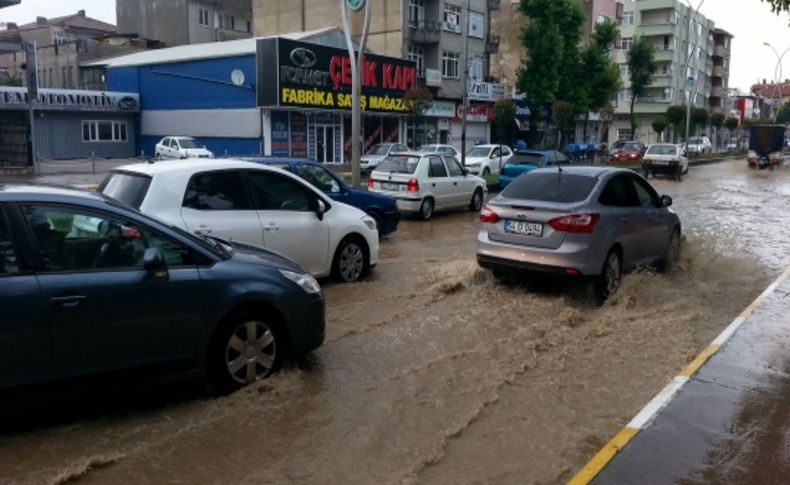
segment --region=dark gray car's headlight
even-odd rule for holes
[[[305,273],[300,273],[288,270],[280,269],[279,272],[286,278],[300,286],[307,294],[317,294],[321,292],[320,286],[316,279],[312,275]]]

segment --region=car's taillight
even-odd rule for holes
[[[497,223],[500,219],[497,213],[487,206],[484,206],[480,213],[480,223],[486,223],[493,224]]]
[[[412,178],[408,180],[407,185],[407,191],[410,192],[419,192],[420,189],[418,180],[416,178]]]
[[[575,233],[592,233],[595,226],[600,219],[600,214],[581,214],[569,215],[553,219],[547,223],[556,231]]]
[[[374,179],[370,178],[369,177],[367,185],[369,190],[373,190],[374,188]]]

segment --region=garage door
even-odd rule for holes
[[[489,123],[480,123],[468,122],[466,128],[467,151],[472,146],[481,142],[490,143],[489,127]],[[461,142],[462,126],[460,121],[454,121],[451,126],[450,137],[450,143],[458,149],[460,150],[461,146]]]

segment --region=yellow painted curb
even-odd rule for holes
[[[568,483],[568,485],[586,485],[605,467],[618,452],[624,448],[627,444],[639,431],[640,429],[625,427],[612,438],[573,478]]]
[[[696,373],[699,369],[721,346],[717,344],[711,344],[705,349],[697,355],[695,359],[679,374],[680,376],[689,377]]]

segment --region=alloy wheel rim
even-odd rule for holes
[[[272,371],[277,355],[277,345],[271,328],[263,322],[257,321],[249,321],[241,324],[233,331],[227,343],[225,352],[227,369],[232,378],[237,382],[243,384],[249,384],[264,378]]]
[[[364,265],[364,255],[362,250],[357,244],[351,243],[346,246],[341,253],[340,258],[340,271],[345,281],[356,281],[361,275]]]
[[[479,192],[477,190],[473,196],[473,202],[475,210],[480,210],[480,209],[482,205],[482,198]]]
[[[428,218],[431,215],[432,211],[432,205],[430,201],[427,201],[423,203],[423,208],[422,213],[424,218]]]

